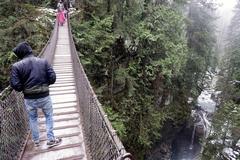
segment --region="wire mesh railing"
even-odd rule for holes
[[[18,159],[19,155],[21,152],[26,138],[28,133],[28,127],[27,116],[23,106],[24,106],[24,103],[22,94],[12,91],[4,100],[0,102],[0,160],[10,160]]]
[[[78,95],[78,101],[80,108],[81,115],[84,134],[84,138],[89,158],[95,160],[115,160],[132,159],[131,154],[127,153],[122,143],[117,135],[115,130],[113,128],[96,96],[86,75],[79,59],[78,54],[76,50],[71,32],[70,25],[68,22],[69,30],[70,43],[74,72],[75,76]]]
[[[27,115],[25,111],[24,103],[24,99],[22,93],[16,92],[11,89],[11,87],[7,87],[0,95],[0,160],[13,160],[20,159],[21,155],[23,152],[24,146],[26,143],[27,138],[29,134],[28,119]],[[46,58],[51,64],[54,54],[57,40],[58,32],[58,26],[56,21],[54,29],[49,40],[39,55],[40,56]]]

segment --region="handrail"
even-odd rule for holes
[[[42,57],[48,60],[48,61],[51,65],[53,62],[53,60],[55,52],[58,36],[58,31],[59,31],[58,27],[58,23],[57,18],[54,25],[54,28],[48,41],[44,47],[39,55],[39,57]]]
[[[76,77],[76,81],[77,91],[79,96],[78,102],[80,106],[80,110],[83,118],[83,123],[84,135],[86,142],[89,155],[90,159],[99,160],[116,160],[133,159],[130,153],[127,153],[121,141],[117,135],[110,122],[107,117],[107,116],[102,107],[96,96],[84,70],[79,58],[74,42],[71,31],[71,27],[68,19],[69,34],[71,49],[72,59],[74,67],[74,72]],[[102,144],[105,143],[110,146]]]

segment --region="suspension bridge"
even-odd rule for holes
[[[77,53],[71,32],[71,28],[68,20],[62,27],[56,23],[49,40],[41,52],[40,56],[47,59],[50,64],[52,64],[57,76],[56,83],[50,87],[50,93],[53,105],[54,132],[57,137],[61,137],[63,140],[61,144],[52,148],[48,148],[46,144],[46,135],[45,118],[39,110],[39,116],[40,146],[35,148],[31,139],[27,116],[25,110],[24,103],[24,99],[22,94],[14,91],[9,87],[4,90],[1,94],[0,107],[0,160],[76,160],[128,160],[132,159],[131,154],[126,152],[125,148],[121,142],[103,110],[93,90],[81,64]]]

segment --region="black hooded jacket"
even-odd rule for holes
[[[40,58],[36,57],[32,54],[32,50],[28,43],[26,42],[22,42],[16,46],[13,51],[21,60],[13,64],[11,70],[10,84],[12,88],[19,92],[23,91],[24,95],[24,98],[29,99],[34,99],[41,98],[45,97],[49,95],[49,85],[55,83],[56,79],[56,75],[53,69],[45,59]]]

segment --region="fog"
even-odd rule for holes
[[[219,5],[218,9],[217,10],[217,16],[218,18],[216,22],[217,32],[217,48],[216,48],[218,53],[217,53],[220,60],[224,53],[224,49],[226,42],[226,37],[228,32],[228,28],[229,26],[234,13],[234,8],[237,2],[237,0],[217,0],[217,2]]]

